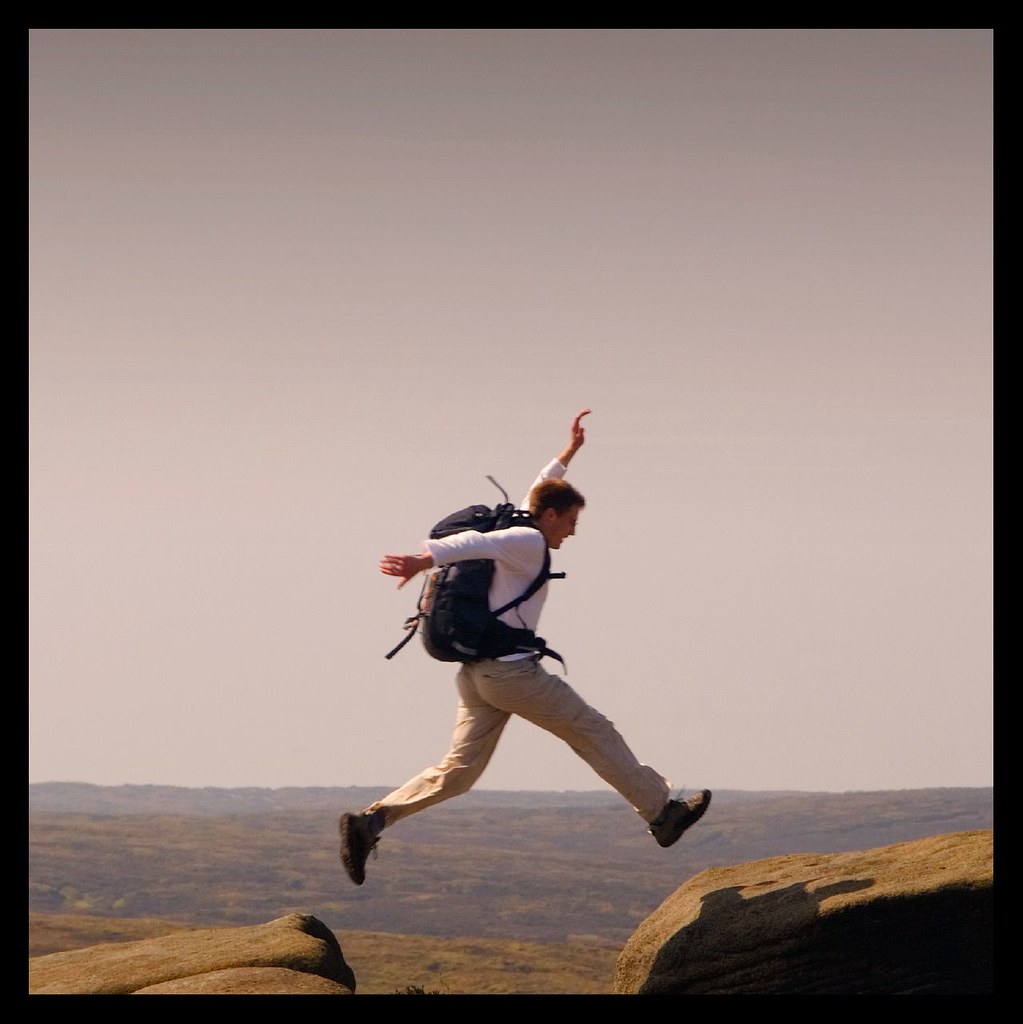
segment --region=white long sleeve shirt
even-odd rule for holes
[[[540,572],[543,565],[546,541],[537,529],[529,527],[513,527],[489,533],[467,530],[446,538],[425,540],[425,546],[436,566],[474,559],[493,559],[495,570],[489,593],[489,606],[493,610],[518,598],[529,586]],[[543,584],[535,594],[518,606],[499,617],[510,626],[536,630],[547,593],[547,583]],[[544,468],[531,487],[522,507],[528,507],[529,494],[538,483],[546,479],[563,477],[568,470],[559,460],[555,459]]]

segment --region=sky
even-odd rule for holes
[[[568,478],[588,499],[576,534],[560,549],[540,631],[566,658],[568,682],[615,723],[637,755],[682,788],[841,791],[993,785],[992,541],[992,32],[981,29],[32,30],[29,34],[29,781],[236,787],[397,786],[445,754],[455,713],[454,667],[431,660],[417,640],[388,662],[420,591],[378,573],[382,553],[419,551],[430,526],[457,508],[500,500],[489,473],[517,500],[566,442],[575,412],[593,409]],[[560,791],[608,788],[563,743],[519,719],[511,722],[479,788]]]

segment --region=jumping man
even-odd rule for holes
[[[703,816],[711,800],[710,790],[702,790],[686,800],[670,799],[670,781],[636,758],[612,723],[588,704],[560,677],[547,672],[536,653],[521,653],[463,663],[456,678],[459,700],[451,746],[444,759],[359,813],[345,813],[340,818],[341,860],[350,878],[358,886],[365,881],[365,864],[382,831],[408,816],[470,790],[482,774],[511,715],[517,715],[560,737],[635,809],[660,847],[669,847]],[[546,549],[557,550],[574,534],[586,499],[564,479],[567,467],[586,440],[581,420],[591,412],[585,408],[573,419],[569,442],[561,454],[543,469],[525,501],[535,527],[517,526],[488,533],[466,530],[446,538],[427,540],[421,554],[387,554],[380,560],[380,572],[399,579],[399,589],[418,574],[437,566],[473,559],[493,559],[494,573],[489,594],[490,609],[498,609],[522,594],[542,569]],[[535,594],[500,618],[515,628],[536,630],[548,590],[545,583]]]

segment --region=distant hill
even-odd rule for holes
[[[362,808],[395,788],[385,785],[375,787],[191,788],[155,785],[125,785],[108,787],[81,783],[53,782],[29,785],[29,811],[71,812],[97,814],[163,813],[204,815],[253,814],[301,810],[320,810],[337,814],[344,809]],[[464,806],[517,807],[607,806],[621,800],[614,792],[519,792],[473,791],[459,799]]]
[[[268,813],[306,809],[339,812],[365,806],[394,789],[390,784],[375,787],[191,788],[156,785],[103,786],[71,782],[50,782],[29,785],[29,811],[104,814],[156,813],[210,815]],[[621,804],[621,798],[613,791],[492,791],[476,789],[458,799],[459,806],[502,808],[508,807],[535,808],[614,806]],[[801,795],[796,792],[765,792],[725,791],[714,798],[752,800]]]
[[[590,941],[621,944],[660,902],[698,871],[775,855],[864,849],[944,833],[993,827],[993,788],[907,790],[838,794],[717,791],[709,814],[675,847],[663,851],[645,834],[640,819],[613,793],[502,793],[479,790],[404,821],[384,835],[363,887],[352,886],[338,865],[336,819],[340,810],[362,807],[388,788],[190,789],[156,786],[102,787],[68,783],[30,785],[29,910],[41,913],[160,919],[204,926],[260,923],[294,912],[314,915],[332,929],[442,936],[469,936],[537,942]]]

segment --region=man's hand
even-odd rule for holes
[[[568,445],[559,457],[560,462],[567,467],[572,458],[583,444],[585,440],[585,431],[581,423],[582,418],[592,413],[589,408],[585,408],[576,415],[571,426],[571,438]]]
[[[401,578],[398,585],[399,589],[420,572],[433,567],[434,563],[432,557],[428,552],[418,555],[406,555],[390,554],[383,556],[379,563],[380,571],[384,574]]]

